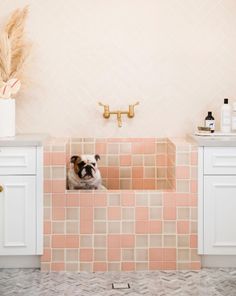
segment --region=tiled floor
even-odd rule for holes
[[[135,295],[166,296],[172,295],[183,296],[223,296],[236,296],[236,269],[204,269],[200,271],[169,271],[113,273],[115,272],[103,273],[70,273],[60,272],[42,273],[38,270],[30,269],[2,269],[0,272],[0,296],[18,295],[23,296],[34,296],[39,295],[52,296],[56,295],[58,296],[65,295],[72,296],[77,295],[82,296],[93,295],[95,296],[128,295],[137,296]],[[112,290],[112,283],[119,283],[129,281],[131,288],[126,290]]]

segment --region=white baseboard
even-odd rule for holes
[[[205,256],[201,256],[202,267],[236,267],[236,255],[203,255]]]
[[[0,268],[39,268],[40,266],[40,257],[42,256],[0,256]]]

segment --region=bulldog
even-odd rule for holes
[[[68,183],[68,186],[70,190],[79,189],[92,190],[96,189],[101,190],[107,189],[102,185],[102,181],[100,172],[98,168],[97,162],[100,158],[100,156],[98,155],[83,155],[79,156],[75,155],[71,157],[70,162],[70,167],[68,171],[67,179]]]

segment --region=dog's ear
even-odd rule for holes
[[[75,163],[78,159],[80,161],[81,158],[79,156],[75,155],[71,157],[70,162],[73,163]]]
[[[93,157],[95,157],[96,161],[100,160],[100,156],[97,154]]]

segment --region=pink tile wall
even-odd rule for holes
[[[162,141],[160,146],[155,145],[157,155],[167,155],[163,152],[168,150],[168,157],[161,156],[158,160],[162,164],[169,164],[166,173],[173,189],[151,190],[119,190],[97,191],[65,191],[66,161],[69,157],[68,149],[74,149],[73,143],[80,139],[65,140],[57,139],[45,147],[45,166],[44,171],[45,179],[44,212],[44,254],[41,259],[41,270],[46,271],[118,271],[176,269],[200,269],[200,259],[197,253],[197,161],[197,149],[185,141],[173,139]],[[122,143],[131,144],[132,152],[149,151],[155,147],[149,144],[155,141],[148,139],[130,139],[92,139],[103,154],[108,149],[119,154],[122,148],[127,154],[126,146],[120,147]],[[140,166],[135,172],[136,180],[140,179],[146,167]],[[145,149],[140,147],[141,141],[148,144]],[[84,143],[92,143],[91,139],[85,139]],[[119,151],[116,146],[107,146],[111,144],[119,144]],[[129,157],[136,155],[131,152]],[[122,154],[117,155],[122,159]],[[129,161],[128,157],[124,162]]]

